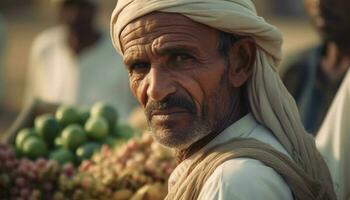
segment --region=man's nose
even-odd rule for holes
[[[157,102],[161,101],[169,95],[175,93],[176,91],[176,86],[175,86],[173,81],[169,74],[164,70],[157,68],[151,68],[148,79],[149,83],[147,90],[147,95],[149,100],[157,101]]]

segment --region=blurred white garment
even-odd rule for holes
[[[136,103],[130,92],[127,71],[123,66],[122,58],[116,54],[111,42],[108,34],[104,33],[95,45],[84,50],[78,55],[74,53],[67,43],[67,31],[64,26],[58,26],[45,31],[36,38],[31,49],[30,65],[28,73],[28,82],[26,92],[26,101],[29,102],[35,98],[51,103],[55,103],[84,106],[90,106],[99,101],[105,101],[112,105],[117,109],[122,121],[126,121],[131,110],[136,104]]]
[[[316,143],[319,150],[323,156],[330,170],[334,184],[338,200],[348,200],[350,197],[350,174],[348,171],[350,168],[350,158],[349,154],[350,148],[350,70],[349,70],[340,88],[324,121],[316,138]]]

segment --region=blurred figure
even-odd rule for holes
[[[287,17],[294,17],[294,18],[302,15],[302,2],[297,1],[293,0],[282,0],[284,1],[278,0],[272,0],[271,3],[272,8],[273,6],[274,11],[278,16]]]
[[[4,65],[5,63],[4,58],[6,43],[6,26],[5,21],[1,15],[0,16],[0,111],[2,110],[4,101],[4,89],[5,79],[4,81],[5,75],[4,77],[5,69]]]
[[[333,102],[316,138],[317,147],[323,156],[330,170],[338,199],[339,200],[349,200],[350,196],[350,173],[348,173],[350,166],[349,147],[350,149],[350,125],[349,121],[350,115],[350,69],[348,72]]]
[[[96,102],[101,100],[109,103],[117,109],[122,121],[126,121],[131,110],[136,104],[129,91],[128,78],[125,74],[126,70],[123,66],[122,60],[115,52],[109,38],[109,33],[102,31],[96,26],[94,21],[97,9],[97,1],[91,0],[63,0],[58,2],[60,7],[59,14],[60,25],[46,30],[37,37],[34,42],[31,50],[30,61],[30,67],[28,73],[28,81],[25,99],[27,105],[32,105],[36,99],[46,103],[90,106]]]
[[[315,134],[319,128],[344,77],[350,64],[350,38],[348,37],[350,33],[350,12],[349,14],[350,4],[345,0],[305,0],[305,5],[315,27],[319,30],[322,40],[320,44],[314,47],[308,49],[293,58],[286,66],[287,70],[282,78],[286,86],[297,102],[303,122],[305,127],[310,133]]]

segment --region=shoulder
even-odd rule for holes
[[[262,142],[271,146],[276,150],[292,159],[292,158],[288,153],[287,151],[283,146],[277,139],[271,131],[264,126],[262,125],[258,125],[250,134],[248,137],[248,138],[252,138]]]
[[[313,57],[319,58],[322,54],[323,48],[324,50],[324,44],[319,44],[321,45],[317,45],[306,48],[300,51],[289,53],[291,54],[286,55],[286,57],[282,62],[280,68],[280,73],[282,76],[289,71],[301,68],[306,65],[315,64],[309,62],[318,62],[318,59],[313,59]]]
[[[293,200],[290,189],[281,176],[276,173],[273,169],[263,164],[257,160],[245,158],[239,158],[230,160],[229,160],[220,165],[209,178],[202,189],[199,200],[220,200],[237,199],[248,200],[252,199],[256,200],[261,199],[278,200],[282,199],[287,200]]]
[[[46,50],[44,49],[46,49],[50,48],[63,42],[66,32],[64,27],[62,26],[56,26],[45,30],[37,35],[34,40],[32,44],[31,49],[33,53],[39,53]]]
[[[112,70],[113,68],[113,71],[117,70],[121,72],[127,72],[124,66],[124,64],[122,56],[118,54],[113,45],[112,44],[110,37],[108,32],[101,30],[101,36],[98,43],[96,44],[95,48],[89,50],[92,50],[87,54],[90,58],[89,59],[97,61],[101,64],[102,62],[105,67],[111,67]],[[120,75],[125,75],[124,73]]]
[[[296,76],[298,76],[304,73],[309,73],[310,69],[311,70],[311,72],[313,67],[317,67],[324,48],[324,45],[319,45],[311,47],[310,47],[298,52],[292,53],[286,56],[286,57],[281,64],[280,69],[280,74],[281,76],[283,81],[285,81]]]

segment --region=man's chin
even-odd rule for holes
[[[178,130],[188,130],[192,129],[193,123],[194,121],[193,116],[188,113],[184,112],[186,113],[180,113],[165,115],[156,115],[152,116],[152,118],[148,120],[149,125],[154,129],[162,131],[171,132],[178,132]]]
[[[184,131],[186,130],[179,131],[166,129],[161,130],[157,130],[151,129],[153,138],[159,143],[167,147],[179,150],[186,149],[194,143],[196,142],[205,136],[204,132],[197,132],[193,130]]]
[[[170,138],[165,138],[159,137],[155,134],[152,135],[155,141],[169,148],[175,149],[179,150],[186,149],[194,143],[194,142],[175,141],[174,139]]]

